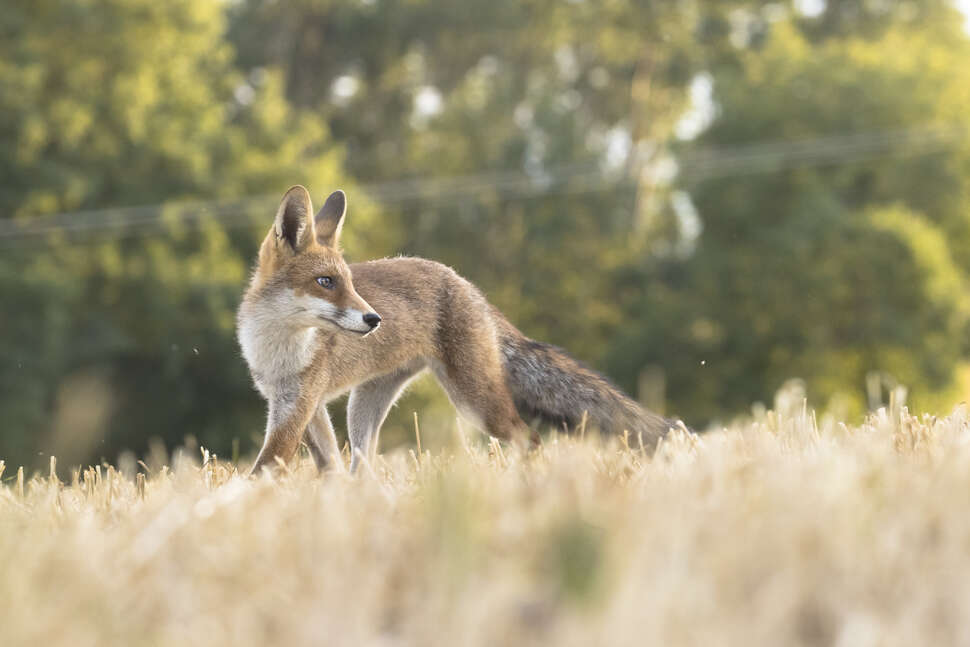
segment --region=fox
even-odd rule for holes
[[[488,302],[481,291],[445,264],[412,256],[346,263],[339,242],[347,208],[346,193],[334,190],[315,215],[307,188],[297,185],[285,192],[270,228],[260,246],[255,267],[237,312],[237,337],[255,387],[267,403],[265,437],[250,474],[290,461],[304,442],[321,473],[343,462],[326,406],[337,397],[349,393],[346,418],[350,450],[350,472],[355,474],[362,462],[373,459],[383,421],[410,381],[425,370],[432,372],[463,419],[499,440],[538,444],[537,423],[574,428],[584,423],[605,433],[627,433],[652,448],[673,424],[665,418],[643,408],[600,374],[577,361],[560,348],[527,338]]]

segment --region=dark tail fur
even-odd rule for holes
[[[512,392],[521,417],[527,422],[538,419],[545,423],[559,427],[563,425],[573,428],[580,424],[586,411],[588,426],[609,433],[622,434],[624,430],[629,431],[631,444],[636,443],[642,438],[643,445],[652,449],[658,441],[675,423],[645,409],[624,394],[605,377],[583,365],[555,346],[534,341],[508,330],[500,339],[504,357],[508,384]]]

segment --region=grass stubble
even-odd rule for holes
[[[436,453],[399,450],[374,460],[356,479],[338,471],[319,479],[307,457],[277,478],[244,479],[235,466],[204,453],[202,459],[127,475],[108,465],[75,472],[70,484],[53,474],[20,481],[8,471],[0,488],[0,640],[6,645],[630,645],[970,645],[970,414],[962,405],[946,418],[911,415],[902,405],[880,410],[855,427],[823,419],[799,405],[698,437],[674,431],[650,457],[630,438],[601,439],[598,434],[549,436],[541,449],[526,455],[463,434],[453,448]]]

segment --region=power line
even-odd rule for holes
[[[236,200],[154,205],[58,214],[25,221],[0,221],[0,247],[9,247],[11,242],[54,234],[70,235],[92,233],[140,235],[167,224],[192,224],[208,219],[220,220],[225,227],[249,226],[254,211],[258,209],[264,214],[275,210],[279,198],[274,194]],[[599,168],[587,164],[558,168],[553,171],[528,174],[517,171],[483,173],[447,178],[406,180],[359,186],[358,190],[380,204],[399,204],[413,201],[425,205],[444,206],[462,202],[470,197],[493,193],[505,199],[525,198],[541,195],[587,192],[603,188],[605,176]],[[258,224],[265,225],[265,214]]]
[[[845,164],[887,157],[911,157],[941,152],[966,139],[967,131],[963,126],[929,125],[910,129],[844,134],[810,139],[777,141],[686,153],[672,160],[677,168],[676,177],[688,184],[719,177],[735,176],[833,164]],[[415,202],[424,206],[439,207],[460,203],[470,198],[494,195],[504,200],[527,199],[545,195],[588,193],[635,183],[642,172],[613,172],[593,163],[581,163],[528,172],[518,170],[502,170],[442,178],[416,178],[361,185],[357,189],[376,202],[387,205]],[[0,248],[9,247],[22,240],[43,238],[50,235],[87,236],[94,234],[111,237],[147,235],[168,224],[193,225],[208,219],[218,220],[226,227],[251,225],[254,211],[264,212],[275,210],[277,195],[260,195],[242,199],[141,206],[57,214],[24,221],[0,220]]]
[[[900,157],[924,155],[939,152],[966,138],[967,130],[962,126],[931,125],[902,130],[850,134],[792,141],[772,142],[755,145],[688,153],[680,160],[682,171],[693,181],[738,173],[783,170],[805,166],[821,165],[833,162],[854,162],[887,156]]]

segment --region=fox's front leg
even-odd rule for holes
[[[342,465],[335,435],[329,416],[325,402],[321,401],[317,406],[305,431],[304,440],[319,471],[323,472],[338,465]]]
[[[296,452],[306,429],[316,409],[316,402],[296,388],[281,388],[269,400],[266,432],[264,442],[251,471],[250,475],[258,475],[263,468],[271,468],[275,466],[277,457],[285,462],[289,461]]]

